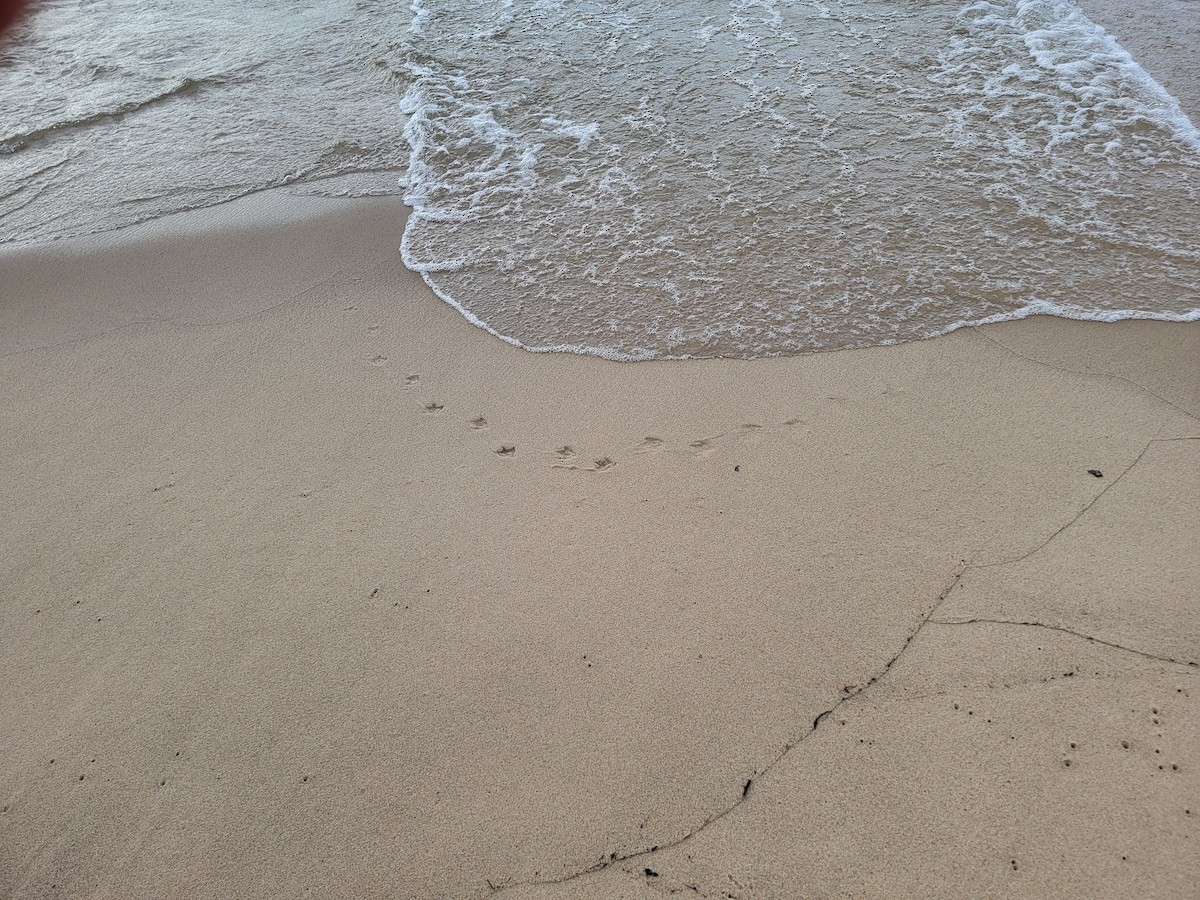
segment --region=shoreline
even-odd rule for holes
[[[28,271],[37,271],[43,261],[52,266],[56,260],[96,258],[109,253],[137,258],[154,248],[195,238],[233,245],[241,236],[250,241],[291,226],[306,225],[327,218],[335,226],[373,207],[390,207],[383,218],[367,217],[387,235],[390,228],[400,234],[401,249],[396,250],[396,269],[421,281],[424,289],[473,327],[510,346],[534,354],[582,355],[619,363],[664,363],[726,360],[749,361],[800,358],[817,354],[866,351],[934,340],[964,329],[987,328],[1041,317],[1089,323],[1148,322],[1183,324],[1200,322],[1200,306],[1186,314],[1152,313],[1133,314],[1095,313],[1082,308],[1032,303],[1024,310],[980,320],[957,322],[942,332],[910,340],[859,347],[821,348],[800,353],[750,357],[732,356],[628,356],[606,348],[566,346],[530,347],[494,329],[437,287],[426,275],[408,268],[402,261],[402,246],[410,211],[397,194],[343,197],[303,192],[304,182],[292,185],[263,189],[207,207],[182,211],[111,231],[80,235],[36,244],[0,245],[0,265],[17,286],[14,295],[29,292]],[[5,319],[6,309],[0,305],[0,356],[27,350],[14,344]],[[372,236],[371,243],[380,244],[380,236]]]
[[[1200,13],[1194,9],[1194,5],[1180,0],[1160,0],[1150,4],[1131,0],[1076,0],[1077,4],[1091,21],[1100,25],[1124,47],[1138,64],[1144,67],[1155,81],[1179,101],[1183,111],[1194,123],[1200,120],[1200,67],[1193,50],[1200,38]]]
[[[398,221],[399,200],[302,200],[286,223],[233,206],[184,217],[81,254],[0,255],[10,287],[2,307],[4,508],[2,708],[10,740],[0,754],[0,893],[15,896],[259,896],[298,893],[422,896],[617,897],[659,888],[782,897],[801,884],[814,894],[1184,895],[1196,879],[1197,731],[1194,539],[1200,424],[1200,323],[1092,323],[1037,317],[886,347],[754,360],[651,361],[623,367],[593,356],[524,353],[475,329],[402,265],[385,223]]]

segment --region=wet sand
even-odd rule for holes
[[[2,541],[0,625],[0,895],[19,897],[511,896],[515,897],[1070,896],[1189,896],[1199,878],[1200,742],[1196,553],[1200,460],[1200,325],[1129,322],[1111,325],[1036,318],[899,346],[783,359],[625,364],[515,350],[468,324],[401,266],[394,247],[404,209],[393,199],[350,201],[265,195],[118,234],[0,257]]]

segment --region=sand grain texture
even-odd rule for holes
[[[294,200],[288,225],[265,227],[258,198],[229,205],[200,229],[189,216],[104,239],[102,253],[71,247],[0,258],[4,278],[1,581],[0,895],[22,897],[487,896],[652,896],[676,890],[714,897],[958,895],[1186,896],[1196,882],[1197,784],[1195,571],[1181,561],[1195,541],[1197,325],[1028,321],[901,346],[788,359],[623,365],[512,349],[470,326],[401,267],[394,246],[402,211],[395,201]],[[1062,627],[972,622],[968,619],[1029,620]]]

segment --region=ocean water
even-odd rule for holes
[[[870,0],[679,0],[669,5],[633,0],[501,0],[418,0],[405,55],[413,82],[405,98],[410,160],[406,194],[414,210],[402,246],[406,262],[474,320],[531,349],[568,349],[619,358],[771,355],[887,343],[930,336],[964,325],[1048,312],[1083,318],[1195,318],[1200,304],[1200,135],[1173,98],[1112,39],[1067,0],[924,0],[919,4]]]
[[[341,0],[240,0],[236,3],[182,2],[175,0],[39,0],[32,14],[0,48],[0,242],[40,241],[122,227],[188,209],[207,206],[272,186],[302,183],[334,193],[400,192],[396,179],[407,163],[400,101],[403,90],[399,45],[412,17],[408,8],[394,3]]]
[[[1040,312],[1097,320],[1200,318],[1200,135],[1172,96],[1070,0],[676,0],[446,0],[189,4],[161,0],[49,0],[0,54],[0,241],[43,240],[120,226],[285,183],[349,193],[402,190],[413,212],[395,236],[405,262],[472,322],[530,350],[564,350],[624,359],[778,355],[897,342]]]

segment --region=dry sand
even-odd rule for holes
[[[1200,580],[1196,573],[1200,445],[1200,325],[1090,324],[1038,318],[901,346],[776,360],[625,364],[517,350],[470,326],[401,266],[394,248],[403,211],[394,199],[351,202],[265,195],[111,236],[0,257],[1,463],[0,585],[0,895],[18,897],[485,897],[601,897],[1194,896],[1200,879]]]

